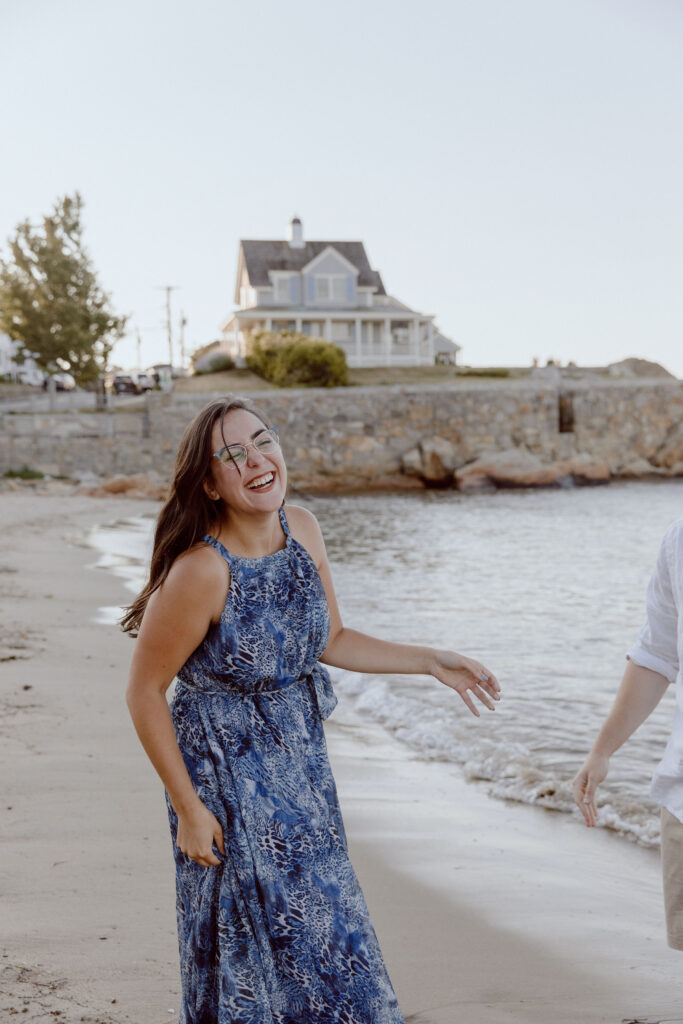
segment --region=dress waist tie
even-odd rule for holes
[[[209,697],[237,697],[246,699],[282,693],[295,684],[301,682],[307,682],[311,685],[322,719],[328,718],[336,706],[338,700],[334,692],[328,672],[323,666],[317,663],[310,672],[301,675],[292,679],[275,689],[246,691],[232,688],[223,687],[208,688],[197,686],[183,679],[177,679],[175,694],[184,689],[190,692]]]

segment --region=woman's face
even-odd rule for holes
[[[279,445],[264,453],[254,445],[267,429],[259,418],[247,410],[235,409],[214,424],[212,431],[212,451],[216,452],[228,445],[243,445],[247,447],[247,459],[239,468],[230,460],[223,462],[212,456],[210,474],[205,483],[205,489],[212,500],[220,497],[228,507],[235,510],[264,512],[277,510],[284,499],[287,482],[286,465]]]

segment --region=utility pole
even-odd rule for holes
[[[181,309],[180,320],[180,357],[181,367],[185,369],[185,346],[184,342],[185,332],[185,328],[187,324],[187,319],[185,316],[183,311]]]
[[[138,370],[142,370],[141,351],[141,337],[139,329],[136,329],[136,348],[137,366]]]
[[[169,358],[169,363],[172,368],[173,366],[173,345],[172,332],[171,309],[171,293],[173,290],[177,290],[177,286],[167,286],[161,286],[166,293],[166,324],[168,340]]]

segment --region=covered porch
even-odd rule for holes
[[[393,316],[387,316],[385,311],[355,313],[345,315],[338,312],[328,316],[309,310],[300,313],[269,311],[267,315],[254,316],[254,309],[237,312],[229,324],[225,324],[224,335],[231,334],[236,358],[245,356],[245,334],[261,330],[276,332],[293,331],[332,342],[344,350],[350,367],[434,365],[434,331],[432,318],[402,311]]]

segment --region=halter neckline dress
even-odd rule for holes
[[[308,551],[290,535],[284,508],[278,511],[286,545],[272,554],[256,559],[234,556],[213,536],[204,538],[230,565],[230,585],[223,614],[179,671],[171,711],[180,750],[199,797],[224,827],[225,853],[220,867],[202,867],[176,848],[177,817],[168,801],[176,870],[177,912],[182,985],[180,1024],[404,1024],[357,878],[349,861],[345,833],[321,724],[338,703],[326,669],[317,661],[327,645],[330,619],[322,582]]]

